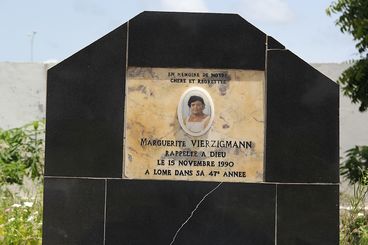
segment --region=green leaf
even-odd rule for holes
[[[27,176],[33,179],[38,178],[43,175],[44,136],[44,121],[36,121],[19,128],[10,129],[8,130],[0,130],[0,184],[5,183],[14,183],[21,184],[24,176]]]
[[[37,130],[39,126],[39,122],[38,121],[34,121],[33,124],[34,129]]]

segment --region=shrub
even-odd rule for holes
[[[44,155],[44,143],[45,125],[44,121],[36,121],[21,127],[8,130],[4,130],[0,129],[0,183],[7,183],[11,184],[13,183],[22,184],[23,176],[28,176],[33,179],[39,178],[43,175]]]
[[[32,180],[25,178],[24,185],[19,185],[15,184],[11,185],[1,186],[0,191],[1,200],[0,201],[0,244],[7,244],[11,245],[22,244],[29,244],[33,245],[37,244],[41,244],[42,238],[42,192],[43,186],[41,180]]]

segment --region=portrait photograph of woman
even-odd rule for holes
[[[214,109],[213,102],[208,92],[201,88],[197,87],[193,87],[185,91],[181,97],[178,107],[178,116],[179,122],[183,130],[190,135],[195,136],[199,136],[205,134],[210,128],[213,121],[214,115]]]

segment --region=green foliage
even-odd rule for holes
[[[8,130],[0,130],[0,183],[14,183],[21,184],[24,175],[29,176],[33,179],[41,177],[43,175],[44,155],[44,135],[45,131],[44,126],[44,122],[35,121],[22,127]]]
[[[25,178],[25,185],[4,185],[0,187],[0,244],[7,244],[11,245],[26,244],[32,245],[41,244],[42,238],[42,192],[43,186],[41,180],[32,180]]]
[[[366,181],[368,178],[367,171],[363,176],[364,180],[359,180],[353,187],[354,192],[353,197],[350,198],[350,209],[345,213],[341,216],[340,239],[340,244],[345,245],[363,245],[368,244],[368,216],[365,210],[365,198],[367,194],[368,190],[367,182]]]
[[[355,63],[351,67],[344,71],[338,81],[341,84],[344,95],[350,97],[353,103],[360,103],[359,110],[362,112],[367,110],[368,106],[368,59],[361,59]]]
[[[345,177],[353,186],[353,196],[350,198],[349,203],[350,210],[341,217],[341,223],[340,238],[341,244],[347,244],[345,245],[356,244],[368,244],[368,215],[365,210],[365,201],[368,190],[368,146],[355,146],[355,147],[347,151],[345,160],[342,163],[340,170],[341,175]]]
[[[355,146],[354,148],[350,149],[346,152],[346,158],[343,162],[340,168],[340,172],[342,176],[344,176],[348,181],[349,179],[350,184],[354,184],[358,183],[362,185],[367,185],[368,183],[368,146]]]
[[[341,15],[335,23],[340,27],[341,32],[346,33],[350,33],[357,42],[356,47],[361,54],[366,51],[368,47],[368,36],[367,38],[368,30],[368,0],[338,0],[333,2],[326,11],[329,16],[333,13],[340,13]]]
[[[0,130],[0,244],[41,244],[42,234],[42,201],[44,154],[44,122],[35,121],[22,127],[8,130]]]
[[[356,47],[360,55],[360,59],[349,68],[343,72],[342,76],[338,80],[345,95],[351,98],[352,102],[360,104],[359,109],[362,113],[368,109],[368,58],[367,54],[368,46],[368,0],[337,0],[331,4],[327,10],[327,15],[336,14],[341,14],[335,24],[340,27],[341,32],[351,34],[356,42]],[[357,146],[346,152],[346,158],[342,164],[340,169],[341,173],[354,187],[354,192],[353,196],[350,200],[350,209],[346,214],[341,217],[341,227],[340,238],[341,244],[368,244],[368,216],[365,211],[365,198],[368,191],[368,146]]]
[[[362,214],[358,216],[351,220],[351,222],[350,223],[349,218],[343,218],[342,223],[343,228],[342,229],[341,238],[340,236],[341,241],[340,244],[353,245],[364,245],[368,244],[368,222],[367,216],[362,213],[359,214]]]
[[[351,34],[356,42],[357,42],[356,47],[361,56],[361,59],[343,73],[338,82],[342,85],[342,89],[345,95],[350,97],[353,103],[360,103],[359,110],[363,112],[368,109],[368,59],[367,55],[368,45],[368,0],[338,0],[333,2],[327,10],[327,14],[337,13],[341,14],[336,23],[342,32]]]

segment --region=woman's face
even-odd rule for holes
[[[203,114],[204,106],[204,104],[200,101],[195,101],[191,103],[190,106],[191,113],[195,115],[199,115]]]

